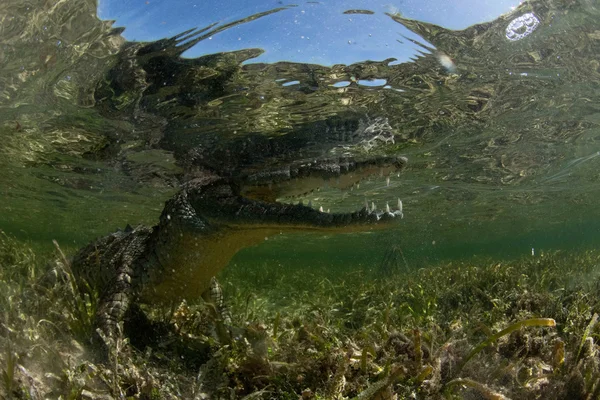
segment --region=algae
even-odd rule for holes
[[[26,244],[0,232],[0,377],[0,399],[118,399],[400,399],[404,398],[435,399],[449,398],[530,399],[597,398],[600,393],[600,363],[596,341],[598,332],[597,317],[600,307],[600,252],[549,253],[512,261],[469,261],[442,263],[417,270],[405,268],[385,272],[355,271],[350,280],[326,278],[318,270],[300,277],[275,265],[264,264],[252,275],[240,268],[231,268],[220,277],[231,315],[230,325],[215,317],[214,306],[199,300],[150,310],[148,321],[129,319],[123,332],[142,331],[145,341],[131,334],[118,343],[103,343],[111,350],[107,359],[99,356],[92,322],[94,298],[77,287],[69,270],[69,262],[58,246],[54,255],[38,255]],[[274,278],[270,286],[264,277]]]

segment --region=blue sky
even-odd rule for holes
[[[365,0],[290,2],[286,0],[223,0],[219,1],[195,0],[99,0],[99,18],[116,20],[116,26],[125,26],[124,36],[129,40],[150,41],[172,36],[192,28],[203,28],[213,23],[224,24],[259,13],[286,6],[291,6],[278,12],[218,33],[199,43],[185,53],[185,57],[195,57],[205,54],[256,47],[265,49],[266,53],[250,62],[264,62],[287,61],[313,63],[325,65],[354,63],[366,60],[381,60],[393,57],[405,62],[414,52],[414,45],[409,42],[399,43],[403,36],[416,37],[384,14],[398,12],[406,17],[434,23],[452,29],[462,29],[476,23],[492,20],[519,4],[520,0],[403,0],[392,2],[388,0],[372,1]],[[357,14],[343,14],[348,9],[361,9],[373,11],[373,15]]]

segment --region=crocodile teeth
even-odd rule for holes
[[[398,198],[398,202],[397,206],[398,210],[393,213],[397,215],[401,218],[403,218],[403,205],[402,201]]]
[[[400,217],[402,220],[403,216],[403,206],[402,201],[398,198],[398,209],[393,211],[388,202],[386,203],[384,211],[376,211],[376,206],[374,202],[371,202],[371,208],[365,199],[365,208],[368,213],[375,216],[377,221],[378,221],[385,217],[390,218]]]
[[[389,175],[386,179],[386,186],[389,187],[390,185],[390,179]]]
[[[320,206],[319,210],[322,214],[324,212],[323,208],[324,207]]]

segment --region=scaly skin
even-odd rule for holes
[[[325,179],[334,178],[342,187],[368,174],[397,172],[405,165],[406,159],[389,157],[360,162],[349,160],[325,160],[293,164],[285,168],[279,168],[232,179],[223,178],[208,170],[196,171],[196,178],[188,181],[174,197],[166,202],[159,224],[151,228],[142,226],[113,233],[86,246],[73,258],[73,272],[101,295],[96,317],[98,326],[107,336],[118,335],[117,327],[134,301],[155,302],[198,297],[209,288],[211,280],[240,249],[259,243],[267,237],[284,232],[302,231],[355,232],[375,229],[401,216],[401,210],[374,211],[366,207],[356,212],[332,214],[312,209],[308,206],[277,203],[276,198],[299,190],[306,191]],[[285,185],[293,178],[294,185]]]

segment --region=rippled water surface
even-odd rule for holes
[[[470,14],[458,23],[452,11],[416,6],[408,2],[395,5],[264,2],[245,9],[236,5],[207,6],[182,2],[179,8],[159,2],[100,3],[101,18],[117,18],[117,23],[97,18],[97,4],[91,0],[37,1],[3,0],[0,11],[0,228],[44,248],[55,238],[69,248],[128,224],[155,224],[164,202],[185,178],[185,161],[190,154],[206,154],[215,169],[255,168],[318,157],[400,154],[408,158],[408,168],[388,183],[378,176],[346,192],[327,188],[286,201],[302,201],[336,211],[354,210],[371,201],[379,207],[402,198],[405,218],[389,230],[370,234],[330,237],[303,235],[279,237],[247,252],[248,260],[263,259],[289,263],[373,263],[392,245],[401,245],[411,264],[442,257],[478,255],[513,256],[551,249],[597,245],[599,224],[600,97],[600,9],[595,1],[531,1],[485,14],[480,21]],[[262,157],[261,148],[285,148],[278,156]]]

